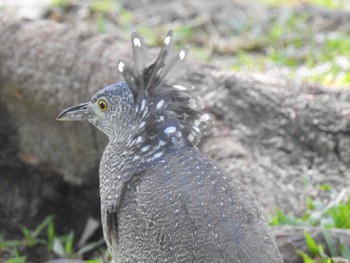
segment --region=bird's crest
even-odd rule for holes
[[[176,140],[180,140],[190,145],[196,145],[201,137],[204,127],[209,118],[207,114],[202,115],[202,108],[197,99],[191,93],[193,88],[186,88],[178,82],[180,70],[182,70],[188,53],[188,47],[183,48],[176,56],[171,54],[172,31],[170,30],[164,40],[163,45],[154,63],[148,66],[148,49],[141,37],[135,32],[132,33],[131,38],[133,53],[133,67],[131,67],[123,61],[119,61],[117,67],[133,94],[140,125],[138,128],[146,132],[146,136],[151,139],[155,137],[162,141]],[[146,138],[136,139],[139,140],[146,140]]]

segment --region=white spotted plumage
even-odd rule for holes
[[[141,43],[140,39],[136,37],[136,38],[133,39],[133,43],[135,47],[141,47]]]
[[[124,62],[120,61],[118,64],[118,69],[120,73],[121,71],[121,74],[124,70],[124,66],[125,66]]]
[[[164,100],[161,100],[157,103],[156,108],[157,109],[158,109],[162,108],[164,104]]]
[[[179,53],[180,60],[184,60],[184,59],[186,55],[186,51],[185,50],[181,50]]]
[[[164,133],[169,134],[176,132],[176,127],[172,126],[170,126],[164,129]]]
[[[153,64],[149,65],[147,61],[148,53],[147,46],[140,35],[135,32],[132,33],[131,38],[134,65],[131,67],[123,61],[119,61],[118,66],[118,70],[122,75],[132,94],[135,112],[134,128],[136,132],[131,139],[129,145],[138,148],[144,157],[140,160],[153,160],[152,153],[157,151],[168,144],[175,144],[179,146],[185,144],[192,145],[196,145],[199,141],[203,127],[202,122],[203,120],[197,98],[191,95],[192,90],[187,88],[178,81],[180,71],[184,68],[184,64],[188,53],[188,47],[183,48],[176,54],[172,55],[171,49],[172,37],[173,33],[170,30],[164,40],[158,56]],[[150,149],[144,150],[146,145],[150,145]],[[158,142],[161,137],[164,144]]]

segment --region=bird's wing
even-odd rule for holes
[[[118,194],[119,192],[119,197],[115,203],[111,206],[107,207],[106,209],[102,209],[102,215],[103,227],[104,237],[107,244],[109,248],[111,253],[116,253],[119,251],[118,246],[119,242],[118,229],[119,224],[118,221],[118,214],[122,203],[124,198],[125,190],[125,189],[127,185],[127,181],[122,183],[119,187]],[[119,255],[113,255],[113,258],[115,258]]]
[[[137,186],[137,203],[132,212],[141,215],[137,224],[148,226],[142,230],[147,232],[148,238],[147,249],[160,251],[176,262],[205,261],[217,259],[209,262],[241,262],[250,263],[259,262],[264,263],[283,262],[254,198],[238,180],[231,176],[226,174],[210,160],[203,157],[196,149],[176,152],[157,167],[147,176],[143,175]]]

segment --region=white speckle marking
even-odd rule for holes
[[[164,104],[164,100],[161,100],[157,103],[156,108],[157,109],[163,108],[162,107]]]
[[[122,62],[119,62],[118,67],[119,72],[123,72],[124,71],[124,67],[126,65]]]
[[[188,135],[187,139],[191,142],[193,142],[194,138],[194,136],[190,134],[191,135]]]
[[[183,60],[184,59],[186,55],[186,51],[185,50],[181,50],[179,53],[180,60]]]
[[[189,101],[189,106],[192,110],[193,109],[197,107],[197,105],[195,100],[191,98]]]
[[[164,44],[167,45],[169,45],[171,40],[171,36],[167,36],[164,40]]]
[[[147,145],[141,148],[142,153],[143,152],[145,152],[150,149],[150,145]]]
[[[144,110],[146,101],[144,100],[142,100],[141,105],[141,111],[143,111]]]
[[[163,131],[167,134],[174,133],[176,131],[176,127],[172,126],[170,126],[168,127]]]
[[[139,128],[143,128],[145,126],[145,122],[143,121],[142,121],[139,127]]]
[[[192,126],[192,127],[198,134],[200,131],[201,130],[197,127],[196,126]]]
[[[154,159],[156,159],[162,156],[164,154],[161,152],[157,152],[159,153],[154,154]]]
[[[142,137],[140,136],[139,135],[136,141],[136,143],[138,143],[142,142]]]
[[[203,114],[200,119],[201,122],[207,122],[210,118],[208,114]]]
[[[181,85],[174,85],[173,87],[176,89],[184,91],[185,90],[187,90],[187,88]]]
[[[141,42],[139,38],[134,38],[133,41],[134,46],[139,47],[141,47]]]
[[[166,144],[166,142],[162,140],[159,141],[159,146],[162,146]]]

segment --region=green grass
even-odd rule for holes
[[[257,30],[259,26],[247,20],[238,25],[233,25],[230,33],[217,40],[198,30],[197,23],[193,21],[185,25],[173,24],[166,24],[156,30],[142,27],[137,29],[146,38],[148,43],[153,46],[160,46],[167,29],[173,28],[176,33],[177,45],[181,47],[189,43],[192,56],[198,60],[211,63],[238,71],[268,72],[272,69],[279,71],[288,78],[318,83],[325,86],[350,87],[350,34],[341,31],[317,32],[308,25],[309,16],[290,9],[269,23],[264,30]],[[203,46],[197,45],[203,42]]]
[[[160,46],[166,33],[171,27],[175,32],[175,41],[178,48],[188,44],[191,48],[192,58],[201,61],[227,68],[235,71],[274,72],[289,78],[316,83],[326,86],[346,87],[350,88],[350,36],[347,32],[337,31],[318,32],[309,24],[309,16],[305,13],[298,13],[292,8],[303,3],[333,9],[343,9],[348,0],[288,0],[284,1],[270,0],[256,0],[262,4],[278,8],[289,6],[290,7],[281,9],[281,13],[266,24],[256,23],[252,17],[238,20],[234,19],[228,21],[220,35],[216,36],[209,29],[204,29],[207,22],[199,16],[185,22],[177,21],[156,26],[151,28],[143,26],[134,16],[131,12],[125,9],[119,0],[91,0],[88,5],[91,15],[91,19],[97,31],[102,32],[112,32],[116,25],[125,31],[125,37],[129,37],[131,31],[135,29],[146,39],[148,44],[152,46]],[[53,6],[64,9],[73,4],[73,0],[52,0]],[[237,45],[237,40],[241,43]]]
[[[305,238],[309,251],[312,256],[300,250],[297,250],[296,253],[303,259],[304,263],[333,263],[335,258],[341,258],[344,260],[350,260],[350,249],[344,243],[340,242],[339,249],[336,246],[332,237],[327,230],[323,230],[323,234],[327,244],[327,246],[330,252],[330,255],[327,255],[322,245],[321,244],[317,244],[310,234],[306,230],[304,233]],[[340,261],[343,262],[345,261]]]
[[[306,201],[307,203],[308,209],[303,216],[297,217],[290,214],[284,214],[281,210],[277,209],[275,214],[270,220],[270,224],[274,226],[279,225],[311,226],[318,226],[326,228],[333,228],[350,229],[350,196],[346,202],[340,202],[339,204],[329,207],[321,202],[313,200],[309,197]]]
[[[326,255],[325,250],[321,244],[317,244],[310,234],[307,231],[303,233],[311,256],[300,250],[295,252],[298,253],[305,263],[333,263],[332,258],[339,257],[350,260],[350,248],[341,242],[339,248],[335,246],[335,243],[327,229],[332,228],[350,229],[350,196],[348,196],[347,200],[330,206],[323,203],[318,200],[314,200],[310,197],[307,198],[306,203],[307,209],[304,215],[298,217],[291,214],[286,214],[277,208],[275,214],[270,219],[270,225],[274,226],[281,225],[319,227],[323,228],[323,234],[330,254]],[[333,191],[329,185],[321,185],[319,190],[326,191]]]
[[[23,254],[26,248],[38,248],[45,249],[52,258],[82,259],[86,253],[89,253],[93,251],[99,251],[98,254],[100,254],[96,259],[92,259],[87,262],[92,263],[100,263],[107,262],[109,255],[107,251],[101,247],[104,243],[104,239],[89,243],[78,249],[75,246],[75,240],[73,231],[65,235],[57,235],[54,225],[54,221],[52,216],[47,216],[34,230],[30,230],[26,227],[22,227],[22,238],[17,240],[6,240],[0,235],[0,252],[5,251],[10,255],[5,259],[0,258],[0,261],[6,263],[19,263],[26,262],[27,255]]]
[[[287,76],[291,78],[301,79],[305,81],[316,82],[328,86],[339,86],[350,87],[350,35],[342,32],[317,33],[306,26],[308,17],[304,15],[298,15],[291,11],[283,20],[277,21],[272,26],[265,36],[257,36],[257,39],[263,38],[265,45],[262,52],[257,53],[247,52],[243,50],[239,51],[235,63],[230,67],[235,70],[258,71],[264,72],[271,68],[283,69],[287,72]]]

